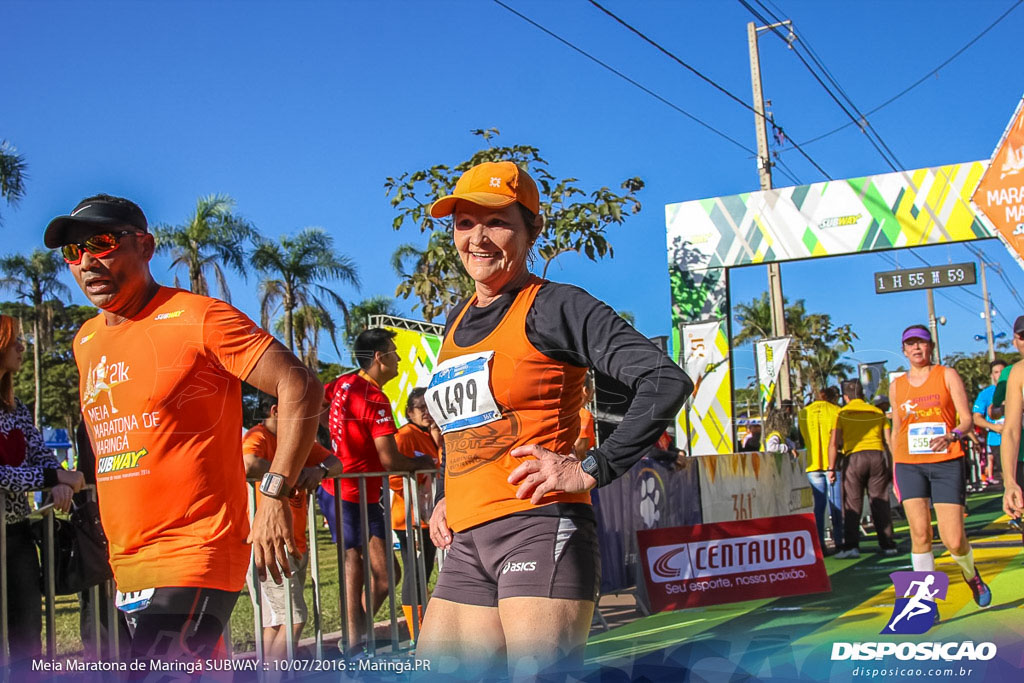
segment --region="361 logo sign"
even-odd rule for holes
[[[937,600],[946,600],[950,580],[945,573],[932,571],[907,571],[890,573],[895,589],[896,598],[891,617],[881,634],[924,634],[938,622],[938,611]]]

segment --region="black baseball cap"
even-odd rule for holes
[[[1024,315],[1017,317],[1014,322],[1013,327],[1013,333],[1016,335],[1024,331]]]
[[[50,221],[44,233],[44,245],[52,249],[68,244],[76,231],[88,230],[93,231],[97,228],[133,227],[142,232],[148,232],[148,225],[145,215],[139,206],[129,200],[108,195],[98,195],[81,200],[69,215],[59,216]]]

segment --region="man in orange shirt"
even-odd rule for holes
[[[257,568],[280,580],[279,564],[289,576],[288,553],[296,554],[287,496],[312,445],[323,392],[317,379],[297,358],[243,314],[224,302],[156,284],[148,267],[156,246],[141,208],[127,199],[98,194],[81,201],[69,215],[57,217],[45,228],[44,243],[60,250],[83,294],[102,312],[82,326],[73,345],[81,380],[82,411],[96,457],[97,489],[118,594],[117,605],[126,615],[132,635],[131,652],[134,658],[192,661],[217,655],[221,635],[243,584],[250,557],[249,535]],[[240,445],[242,380],[279,399],[278,452],[261,488],[270,498],[258,510],[250,532],[246,512],[246,492]]]
[[[394,437],[398,452],[409,459],[427,455],[439,466],[439,445],[441,434],[428,410],[425,397],[426,389],[418,386],[410,392],[406,405],[405,415],[408,422],[398,430]],[[415,566],[408,560],[411,535],[407,533],[407,527],[404,476],[392,476],[389,481],[392,492],[391,519],[392,527],[401,545],[404,564],[402,592],[402,606],[410,633],[412,634],[413,604],[425,605],[426,601],[417,600],[416,591],[417,576]],[[432,506],[431,475],[419,475],[417,479],[419,499],[417,503],[422,527],[424,531],[421,535],[427,580],[433,569],[436,549],[429,537],[429,517]],[[417,611],[421,616],[423,606]]]
[[[308,559],[308,546],[306,534],[308,513],[308,494],[316,489],[324,478],[342,474],[342,464],[331,452],[314,442],[289,499],[292,515],[292,528],[297,554],[290,558],[293,638],[296,642],[301,635],[308,614],[304,596],[304,588]],[[264,395],[260,401],[260,411],[263,421],[246,432],[243,438],[242,453],[247,477],[261,479],[269,470],[277,450],[278,408],[276,398]],[[260,582],[263,610],[263,627],[264,651],[269,659],[283,659],[287,657],[287,635],[285,626],[288,622],[285,594],[286,588],[268,578]],[[251,573],[246,574],[251,596],[256,595]],[[261,504],[263,494],[257,493],[257,506]]]

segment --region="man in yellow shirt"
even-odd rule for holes
[[[837,549],[842,546],[843,535],[842,488],[840,479],[834,474],[830,481],[827,470],[829,467],[827,459],[829,441],[837,420],[839,411],[838,403],[839,397],[838,389],[832,386],[819,393],[818,399],[801,409],[798,415],[798,422],[807,453],[807,462],[806,473],[812,488],[815,516],[820,546],[825,551],[825,533],[826,513],[830,511],[832,524],[832,537]]]
[[[834,478],[840,450],[844,453],[842,460],[844,535],[843,549],[835,555],[839,560],[859,557],[859,525],[863,509],[864,491],[868,493],[872,517],[879,544],[886,556],[896,555],[898,551],[893,536],[889,496],[892,482],[891,469],[884,452],[887,426],[885,415],[880,409],[865,402],[863,388],[858,379],[843,382],[843,393],[846,403],[839,411],[838,419],[829,444],[829,478]]]

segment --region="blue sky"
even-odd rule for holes
[[[552,279],[579,284],[617,309],[633,310],[645,335],[667,334],[670,323],[663,206],[669,203],[755,190],[759,185],[753,157],[493,2],[165,2],[121,3],[23,2],[7,0],[0,54],[4,68],[0,136],[17,146],[29,163],[28,195],[16,208],[0,204],[6,252],[27,252],[40,245],[43,226],[87,195],[101,191],[134,198],[154,224],[183,222],[201,194],[228,193],[240,212],[271,237],[321,225],[359,266],[363,289],[338,288],[347,300],[394,292],[397,280],[388,262],[397,244],[420,240],[418,232],[391,230],[394,213],[383,191],[385,177],[442,163],[457,164],[479,147],[471,129],[498,127],[501,143],[537,145],[555,175],[576,177],[587,190],[641,176],[643,212],[610,232],[616,258],[595,263],[574,255],[562,256],[548,273]],[[767,6],[788,19],[861,109],[867,111],[896,94],[947,59],[1012,6],[1016,1],[815,3],[777,0]],[[1018,49],[1024,8],[1019,8],[946,67],[870,119],[906,169],[988,158],[1022,94]],[[552,2],[509,0],[506,4],[752,149],[754,116],[583,0]],[[879,255],[785,264],[782,275],[787,296],[852,325],[860,337],[853,360],[898,363],[896,338],[903,326],[926,317],[924,292],[875,296],[870,273],[892,268]],[[739,2],[609,2],[606,7],[746,101],[751,97],[745,25],[752,17]],[[830,131],[848,120],[778,37],[766,35],[760,39],[764,87],[777,121],[797,143]],[[886,172],[890,169],[854,126],[804,148],[834,179]],[[984,332],[979,285],[937,295],[943,352],[981,350],[973,335]],[[732,301],[748,301],[766,288],[765,268],[751,267],[733,272]],[[989,279],[998,330],[1007,331],[1020,306],[998,276]],[[230,276],[235,304],[258,319],[255,279]],[[978,244],[1017,287],[1021,271],[997,241]],[[808,184],[825,178],[793,150],[781,155],[795,179]],[[973,260],[962,246],[917,250],[930,263]],[[167,259],[157,258],[153,270],[161,282],[172,283]],[[894,252],[903,267],[921,263],[907,252]],[[399,309],[416,318],[411,301],[398,300]],[[792,184],[779,174],[775,185]]]

